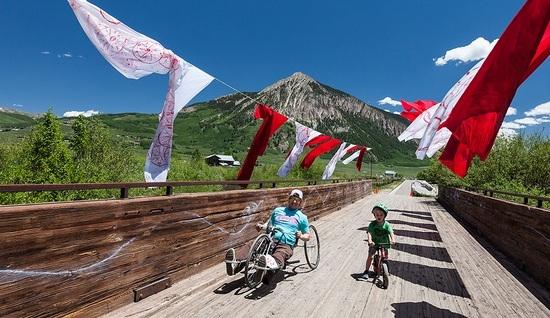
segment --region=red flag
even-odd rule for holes
[[[401,103],[404,109],[404,111],[400,113],[400,115],[411,122],[415,119],[422,113],[426,110],[437,104],[437,102],[430,100],[418,100],[414,102],[408,102],[404,100],[401,100]]]
[[[347,154],[351,154],[357,151],[361,151],[360,152],[356,161],[356,167],[358,171],[361,171],[362,165],[362,161],[367,149],[365,146],[361,146],[355,145],[347,150]]]
[[[301,163],[301,167],[304,169],[310,168],[316,158],[328,152],[337,147],[341,144],[341,140],[324,135],[319,135],[321,136],[316,137],[307,143],[306,142],[306,146],[313,148],[304,158]]]
[[[259,156],[263,155],[267,147],[270,138],[288,119],[287,117],[275,111],[268,106],[261,104],[257,104],[254,113],[254,119],[262,118],[263,120],[262,124],[258,130],[253,140],[247,155],[237,177],[237,180],[249,180],[252,174],[256,161]]]
[[[531,72],[543,62],[550,52],[550,42],[548,33],[550,17],[550,0],[528,0],[512,21],[488,56],[475,77],[465,91],[445,122],[441,124],[440,128],[447,127],[453,134],[439,160],[456,174],[462,177],[466,175],[468,167],[473,157],[477,154],[483,161],[487,158],[509,106],[518,88]]]

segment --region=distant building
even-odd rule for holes
[[[384,172],[384,176],[388,178],[392,178],[396,177],[397,173],[397,172],[391,170],[387,170]]]
[[[224,155],[212,154],[214,155],[207,156],[205,159],[206,163],[211,166],[240,166],[240,162],[234,159],[232,156],[228,155]]]

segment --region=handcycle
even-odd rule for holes
[[[386,247],[390,247],[391,243],[376,243],[375,246],[376,251],[373,257],[373,264],[375,276],[374,275],[373,283],[376,283],[380,274],[382,277],[382,288],[387,289],[389,285],[389,276],[388,261],[387,263],[388,257],[388,252]]]
[[[294,234],[287,233],[276,227],[268,227],[265,233],[258,236],[250,248],[248,257],[246,261],[245,270],[245,281],[248,287],[252,289],[258,286],[266,272],[269,268],[259,266],[258,262],[260,255],[264,255],[271,254],[273,249],[275,248],[275,243],[273,237],[277,230],[285,235],[296,235]],[[318,233],[314,225],[309,225],[310,240],[301,245],[296,244],[296,247],[303,247],[307,263],[311,270],[314,270],[318,266],[320,259],[320,243]],[[298,261],[288,261],[284,263],[283,270],[289,264],[297,262]]]

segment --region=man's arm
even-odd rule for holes
[[[300,230],[296,232],[296,236],[299,240],[300,239],[305,242],[310,240],[309,225],[309,223],[307,217],[304,215],[301,220],[300,226]]]
[[[302,240],[303,241],[309,241],[310,239],[310,233],[302,233],[301,231],[297,231],[296,234],[296,236],[297,238]]]

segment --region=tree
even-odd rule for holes
[[[71,178],[71,182],[112,182],[128,180],[131,173],[137,170],[137,164],[131,153],[120,139],[120,137],[114,138],[96,118],[79,116],[72,125],[72,128],[74,133],[70,139],[70,148],[72,151],[74,163]]]
[[[24,163],[28,175],[25,181],[32,183],[62,183],[68,181],[72,162],[71,154],[68,147],[63,138],[60,122],[50,109],[43,117],[39,119],[37,125],[33,127],[32,131],[25,141],[25,153],[28,159]]]

